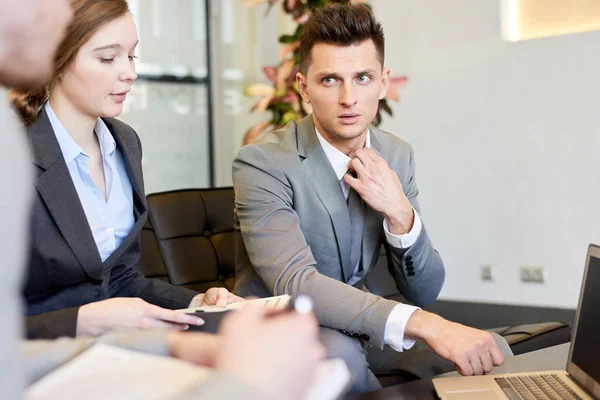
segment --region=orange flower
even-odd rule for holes
[[[398,102],[400,99],[399,93],[399,89],[404,88],[408,82],[408,78],[405,76],[398,77],[390,77],[390,82],[388,88],[387,93],[385,97]]]

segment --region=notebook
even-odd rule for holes
[[[134,399],[155,400],[176,399],[200,384],[204,379],[210,379],[211,369],[197,366],[177,359],[133,351],[104,344],[96,344],[88,350],[42,378],[26,389],[24,399],[29,400],[55,399],[68,400],[102,400],[106,399],[117,400],[127,400]],[[315,376],[306,396],[305,400],[334,400],[345,390],[351,375],[342,359],[333,359],[321,362],[315,372]]]

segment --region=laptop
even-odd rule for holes
[[[505,374],[493,374],[480,376],[436,378],[432,381],[439,397],[443,400],[548,399],[600,399],[600,247],[590,244],[587,255],[586,264],[574,326],[566,370]]]

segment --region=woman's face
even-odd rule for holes
[[[133,82],[138,77],[135,71],[134,54],[138,41],[136,26],[131,15],[128,13],[123,16],[108,23],[99,29],[80,49],[73,62],[62,75],[58,83],[63,93],[72,105],[80,111],[92,117],[116,117],[122,112],[123,104]]]

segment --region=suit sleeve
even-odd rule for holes
[[[112,268],[110,278],[110,297],[139,297],[148,302],[164,308],[173,309],[187,308],[192,300],[198,293],[194,291],[181,287],[175,286],[163,281],[156,279],[147,278],[129,266],[139,262],[141,239],[140,235],[128,251],[127,257],[136,257],[135,263],[123,262],[116,265]]]
[[[198,293],[182,287],[178,287],[159,280],[145,278],[141,274],[125,264],[120,264],[112,268],[110,282],[110,297],[139,297],[148,302],[164,308],[173,309],[187,308],[192,300]],[[38,315],[25,317],[26,338],[31,339],[53,339],[63,336],[76,337],[77,321],[79,306],[65,309],[43,313]]]
[[[295,295],[301,293],[310,296],[315,302],[314,311],[321,325],[368,335],[373,345],[383,348],[385,323],[390,312],[397,303],[363,291],[319,273],[316,267],[316,262],[301,230],[299,218],[293,208],[293,190],[282,170],[262,147],[250,145],[241,149],[233,164],[233,179],[235,191],[235,203],[242,237],[250,262],[273,295],[288,294]]]
[[[25,317],[26,338],[30,339],[52,339],[63,336],[74,337],[76,336],[77,319],[79,307],[73,307],[65,309],[43,313],[38,315]]]
[[[396,283],[399,290],[408,301],[420,307],[425,307],[436,300],[443,285],[445,277],[445,270],[442,259],[431,243],[424,224],[421,231],[413,245],[407,248],[397,248],[385,243],[385,247],[388,258],[388,268]],[[418,200],[418,189],[415,176],[415,166],[413,149],[409,145],[410,155],[409,160],[408,173],[404,183],[404,189],[406,196],[417,213],[421,216],[420,208]]]

